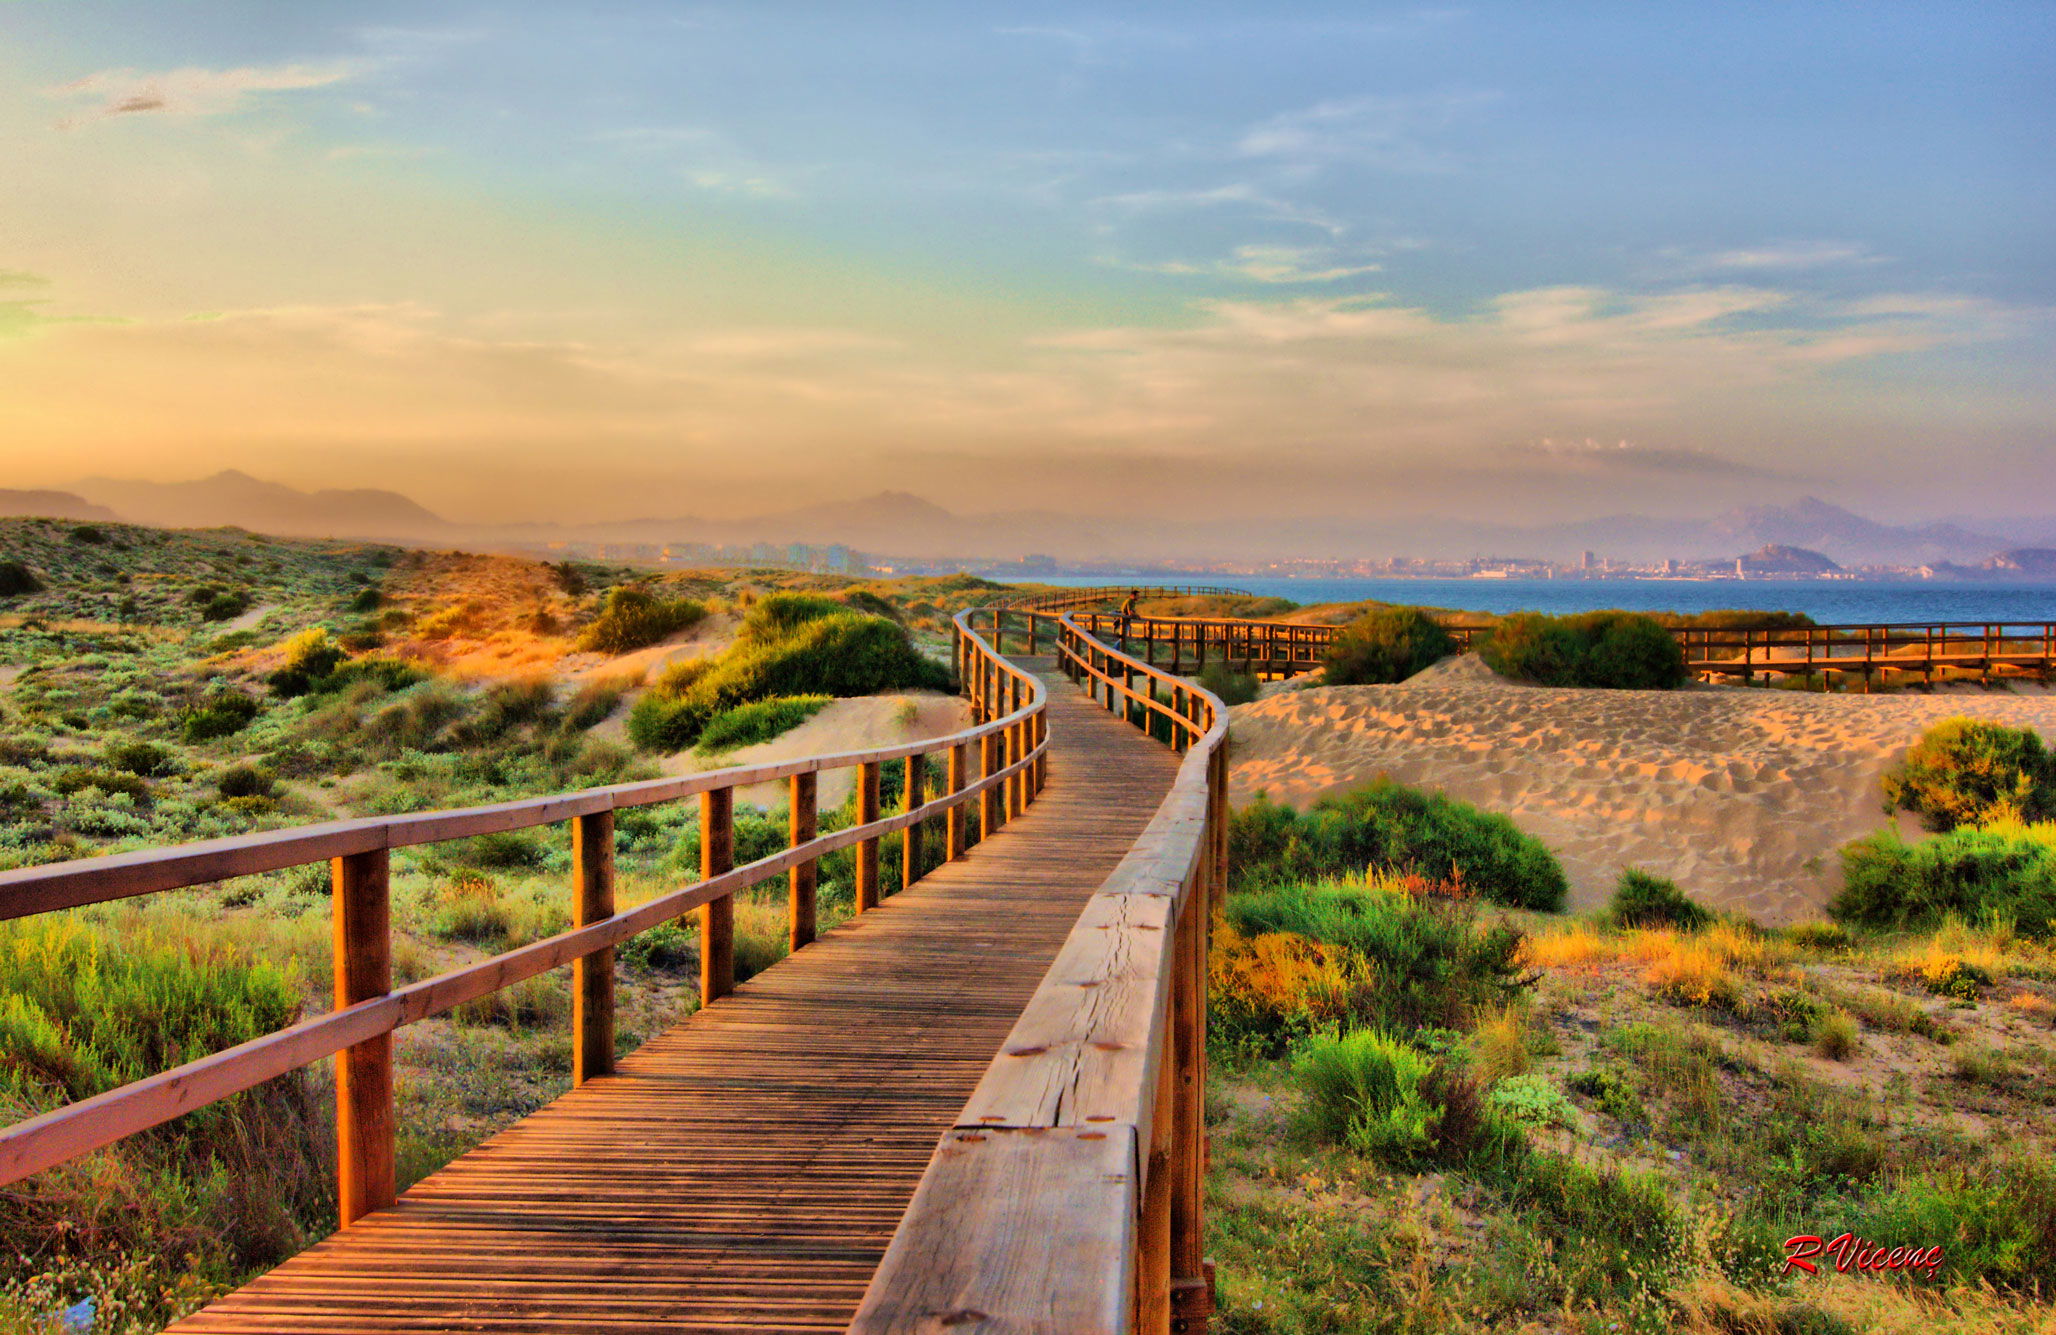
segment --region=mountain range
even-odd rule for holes
[[[2039,567],[2036,558],[2010,559],[2009,549],[2056,543],[2056,517],[1895,525],[1873,520],[1815,498],[1737,509],[1705,519],[1670,519],[1628,514],[1541,526],[1486,524],[1445,517],[1365,519],[1330,515],[1234,522],[1089,516],[1025,510],[965,516],[911,493],[895,491],[747,517],[663,516],[618,521],[468,524],[448,520],[399,492],[376,489],[301,490],[231,470],[197,480],[167,483],[93,476],[61,490],[0,490],[0,512],[174,527],[234,526],[289,536],[348,537],[445,546],[538,548],[556,540],[616,543],[839,543],[873,554],[906,558],[1017,559],[1031,551],[1065,561],[1117,562],[1183,559],[1379,558],[1396,555],[1440,559],[1490,555],[1570,561],[1587,549],[1618,560],[1726,560],[1766,546],[1821,551],[1841,565],[1937,565],[2018,578]]]

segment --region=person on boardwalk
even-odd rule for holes
[[[1129,637],[1131,625],[1135,615],[1140,593],[1139,589],[1132,589],[1122,604],[1119,612],[1120,622],[1120,634],[1124,644]]]

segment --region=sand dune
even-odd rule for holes
[[[1779,690],[1713,687],[1666,693],[1543,688],[1504,681],[1471,656],[1447,662],[1401,685],[1315,688],[1277,693],[1233,710],[1232,798],[1244,803],[1260,788],[1297,806],[1384,774],[1510,815],[1560,854],[1573,884],[1573,908],[1602,905],[1622,865],[1637,865],[1670,877],[1701,902],[1776,923],[1814,917],[1840,884],[1838,847],[1885,824],[1877,796],[1879,776],[1926,726],[1948,716],[1967,713],[2037,730],[2056,740],[2056,699],[2046,695],[1821,695]]]

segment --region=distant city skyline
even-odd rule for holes
[[[55,487],[92,474],[172,480],[234,467],[303,487],[390,487],[461,523],[749,513],[907,489],[964,513],[1026,508],[1159,518],[1441,514],[1527,525],[1631,511],[1678,517],[1812,494],[1890,521],[2048,511],[2056,488],[2056,92],[2056,6],[2028,3],[1726,6],[1215,4],[1101,6],[368,3],[197,0],[0,8],[0,410],[0,487]]]

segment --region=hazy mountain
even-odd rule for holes
[[[1842,567],[1821,552],[1805,548],[1782,544],[1768,544],[1757,550],[1738,558],[1738,565],[1751,572],[1765,574],[1818,574],[1839,571]]]
[[[76,483],[72,489],[87,500],[113,508],[126,520],[155,526],[181,528],[236,526],[262,532],[296,536],[430,540],[451,532],[450,523],[398,492],[373,489],[329,489],[307,492],[231,470],[195,481],[164,483],[94,477]]]
[[[22,490],[0,489],[0,516],[28,516],[77,520],[115,522],[121,518],[115,512],[70,492],[53,490]]]

